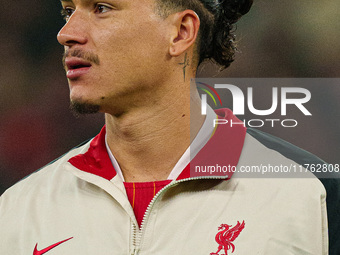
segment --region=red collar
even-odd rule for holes
[[[215,174],[199,173],[195,172],[195,167],[198,166],[202,167],[205,166],[222,166],[236,167],[242,150],[246,132],[244,125],[236,124],[231,127],[229,122],[237,123],[241,123],[241,121],[237,119],[229,109],[220,109],[215,111],[219,118],[228,120],[228,124],[218,126],[213,136],[191,162],[182,172],[176,180],[199,176],[223,176],[228,175],[229,179],[233,172],[228,171],[223,173]],[[83,171],[97,175],[109,180],[116,176],[116,172],[112,164],[106,149],[105,140],[106,129],[104,125],[101,131],[91,142],[88,150],[85,154],[80,154],[69,159],[69,162],[75,167]]]

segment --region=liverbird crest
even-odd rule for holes
[[[216,234],[215,239],[218,244],[218,248],[217,252],[213,253],[215,252],[210,253],[210,255],[220,255],[219,252],[223,249],[225,254],[223,255],[228,255],[228,250],[232,249],[232,253],[234,252],[235,248],[234,244],[232,243],[239,235],[244,228],[245,227],[245,223],[243,220],[241,224],[238,220],[238,222],[233,228],[232,225],[225,224],[221,224],[218,228],[219,232]]]

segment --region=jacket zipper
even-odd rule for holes
[[[155,202],[160,195],[162,193],[174,186],[180,183],[193,180],[214,179],[226,179],[229,177],[227,176],[205,176],[207,177],[201,176],[203,177],[193,177],[180,180],[175,180],[177,181],[172,182],[159,191],[154,197],[149,204],[143,217],[140,230],[133,222],[133,247],[134,247],[132,255],[137,255],[139,252],[143,235],[143,234],[147,219]]]
[[[137,239],[140,234],[140,232],[139,228],[136,224],[135,222],[132,222],[131,226],[132,230],[132,248],[130,254],[133,255],[137,255],[139,251],[137,244]]]

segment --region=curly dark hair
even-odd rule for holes
[[[161,16],[166,17],[172,13],[189,9],[195,11],[199,17],[201,23],[197,41],[198,61],[198,65],[207,59],[212,60],[222,67],[220,69],[225,69],[234,61],[235,49],[236,51],[234,29],[233,24],[237,22],[240,18],[250,10],[253,0],[156,0],[158,12]]]

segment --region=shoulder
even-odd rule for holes
[[[244,146],[244,150],[247,155],[243,156],[250,157],[256,157],[262,160],[266,158],[265,162],[269,161],[271,162],[275,161],[281,164],[290,164],[292,162],[309,170],[314,177],[316,185],[324,188],[326,195],[328,226],[329,238],[330,254],[340,254],[340,243],[338,239],[340,235],[340,176],[339,169],[334,169],[331,165],[326,172],[316,170],[323,167],[327,168],[328,164],[324,161],[311,153],[296,146],[284,140],[264,132],[252,128],[248,128]],[[307,169],[311,166],[314,168]]]
[[[0,197],[0,213],[5,207],[9,207],[13,204],[19,203],[24,199],[33,198],[41,193],[42,194],[54,189],[54,187],[62,185],[67,185],[68,181],[72,175],[66,170],[66,166],[69,164],[68,160],[74,156],[80,154],[85,153],[89,146],[90,141],[86,141],[53,161],[24,178],[14,185],[5,191]]]

